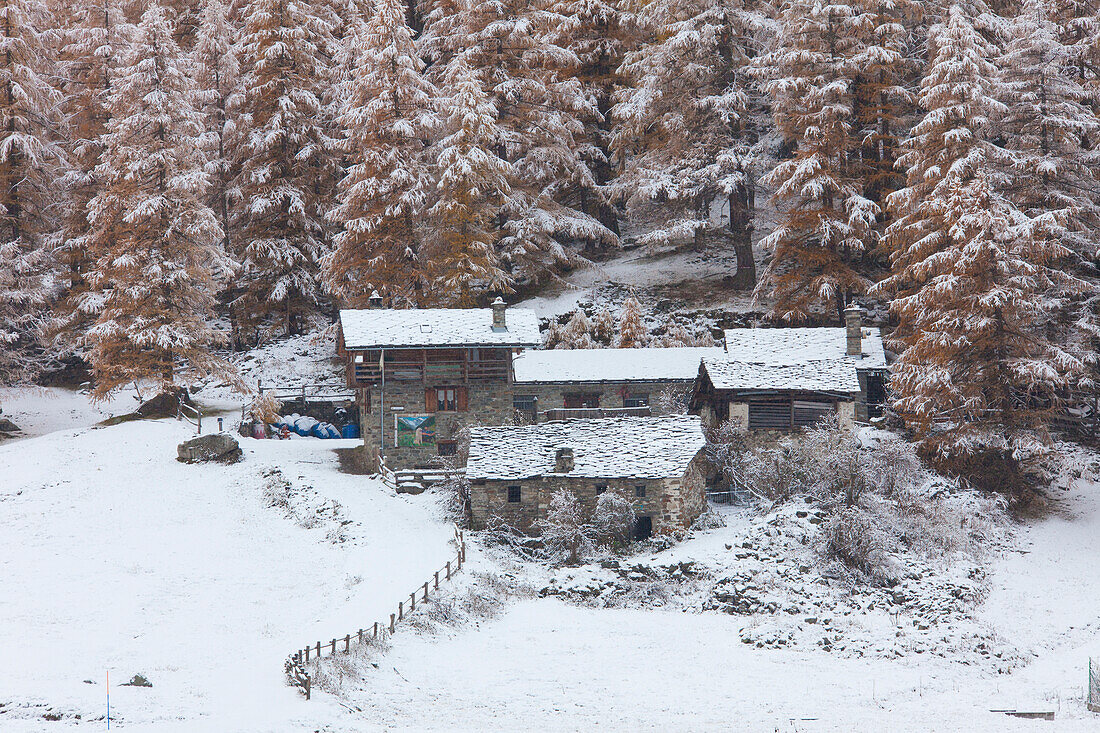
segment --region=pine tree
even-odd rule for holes
[[[1028,217],[1005,195],[1004,153],[988,140],[990,117],[1004,109],[994,98],[995,66],[989,61],[994,51],[959,6],[952,6],[945,21],[930,30],[931,65],[921,85],[920,103],[926,114],[905,142],[900,163],[907,168],[907,186],[888,198],[899,218],[886,231],[894,269],[877,291],[892,294],[891,308],[898,321],[897,340],[903,349],[890,380],[897,410],[922,434],[929,435],[933,424],[943,428],[928,442],[942,454],[986,450],[1011,451],[1032,449],[1035,427],[1044,407],[1054,404],[1069,375],[1080,371],[1082,363],[1052,340],[1048,327],[1061,299],[1051,296],[1078,287],[1057,265],[1071,253],[1064,245],[1036,233]]]
[[[243,94],[242,116],[249,124],[242,132],[239,181],[244,215],[237,239],[238,285],[243,291],[238,303],[255,321],[281,311],[285,333],[299,333],[304,326],[303,317],[322,297],[318,264],[331,246],[324,216],[337,178],[336,142],[330,133],[331,123],[321,102],[322,90],[332,81],[326,53],[332,46],[329,14],[318,0],[249,0],[242,9],[245,25],[242,38]]]
[[[442,79],[455,75],[448,69],[461,55],[496,108],[497,118],[492,137],[499,156],[510,164],[512,172],[509,183],[512,192],[499,211],[503,235],[497,248],[517,277],[536,278],[552,265],[574,258],[577,247],[617,243],[617,236],[573,201],[576,191],[593,190],[595,179],[585,160],[584,124],[581,120],[594,112],[578,81],[570,75],[578,60],[573,54],[552,42],[550,29],[559,18],[545,9],[545,3],[514,0],[486,3],[475,0],[447,0],[430,10],[422,48],[431,58],[431,79],[442,87]]]
[[[645,324],[640,302],[631,294],[624,302],[619,317],[619,335],[616,347],[621,348],[644,348],[648,343],[650,339],[649,331]]]
[[[754,194],[762,156],[758,144],[763,128],[762,104],[750,85],[747,73],[751,58],[767,30],[764,8],[755,3],[724,0],[659,0],[644,5],[639,14],[641,24],[654,30],[654,40],[627,54],[622,69],[631,84],[612,111],[620,124],[616,132],[616,146],[627,167],[614,186],[631,211],[640,214],[657,202],[664,222],[643,236],[642,243],[681,243],[689,240],[700,250],[713,243],[731,241],[738,260],[733,287],[750,288],[756,284],[756,271],[752,248]],[[725,228],[717,224],[712,211],[716,203],[728,205],[729,213]]]
[[[62,290],[52,329],[58,333],[62,347],[71,352],[83,353],[82,336],[89,324],[89,314],[81,307],[87,289],[86,272],[95,256],[96,245],[89,222],[88,204],[101,185],[94,172],[101,161],[102,143],[108,119],[107,98],[118,53],[128,27],[117,0],[94,0],[60,8],[66,14],[62,21],[61,66],[65,80],[62,111],[68,121],[65,149],[69,165],[61,179],[67,193],[66,208],[57,256],[62,273],[59,284]]]
[[[592,340],[592,325],[584,311],[578,308],[565,326],[558,331],[554,348],[567,349],[584,349],[597,348],[598,344]]]
[[[611,347],[615,341],[617,335],[618,329],[617,323],[614,316],[609,308],[604,306],[597,315],[592,324],[592,337],[595,342],[605,347]]]
[[[493,134],[496,121],[496,110],[465,62],[464,56],[460,55],[450,64],[446,85],[445,107],[451,111],[445,125],[446,133],[431,156],[438,161],[437,197],[430,209],[436,276],[439,292],[452,294],[452,300],[469,305],[476,290],[501,292],[510,290],[510,278],[502,268],[498,251],[500,232],[494,223],[503,204],[511,194],[510,178],[513,168],[496,154]]]
[[[238,31],[230,21],[227,6],[220,0],[209,0],[201,12],[196,33],[194,54],[197,68],[198,99],[206,118],[206,127],[203,140],[210,162],[208,169],[211,181],[209,204],[216,214],[223,233],[222,248],[227,253],[233,252],[232,232],[236,225],[235,194],[233,190],[235,171],[232,151],[239,142],[237,128],[239,108],[241,103],[240,67],[237,55]]]
[[[211,374],[229,378],[229,369],[207,351],[218,339],[209,324],[213,316],[214,270],[224,261],[217,246],[221,234],[214,213],[202,199],[209,184],[199,140],[204,128],[201,112],[197,109],[196,90],[184,57],[176,44],[164,8],[155,2],[143,13],[114,78],[108,102],[109,119],[102,158],[94,174],[103,186],[89,204],[90,222],[100,244],[88,278],[87,308],[96,314],[96,324],[87,332],[97,397],[130,383],[148,381],[163,389],[172,387],[183,377]],[[178,373],[177,363],[186,366],[186,374]]]
[[[32,378],[43,362],[42,330],[53,294],[52,257],[59,215],[56,176],[64,164],[58,138],[60,93],[51,83],[52,57],[46,35],[52,19],[41,4],[32,0],[8,0],[0,5],[0,261],[4,262],[0,270],[0,384]]]
[[[367,283],[383,284],[389,293],[420,307],[441,294],[432,287],[431,262],[423,251],[421,227],[427,195],[432,182],[423,143],[435,126],[431,108],[436,90],[422,76],[423,64],[416,52],[402,0],[379,0],[375,10],[351,41],[357,51],[356,74],[338,124],[345,133],[349,166],[338,192],[339,201],[330,218],[342,228],[335,238],[336,249],[325,259],[324,273],[329,290],[344,302],[354,306],[364,306],[371,290]]]
[[[858,11],[852,5],[811,0],[789,0],[782,13],[777,49],[759,59],[758,66],[768,77],[765,87],[772,99],[779,133],[797,145],[792,158],[779,163],[767,178],[776,189],[775,199],[787,206],[778,225],[763,242],[773,256],[756,291],[760,295],[770,289],[773,316],[783,321],[805,321],[815,307],[832,307],[838,320],[853,295],[865,292],[870,283],[859,267],[859,260],[874,243],[872,233],[881,209],[865,196],[858,157],[860,120],[854,114],[853,60],[864,50],[852,22]]]

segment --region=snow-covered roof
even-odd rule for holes
[[[555,473],[556,452],[561,448],[572,448],[574,465],[568,476],[590,478],[625,478],[652,479],[682,476],[705,443],[699,418],[694,416],[677,415],[661,417],[631,417],[554,421],[525,426],[479,427],[470,429],[470,446],[465,475],[472,480],[516,480]]]
[[[516,356],[513,361],[515,382],[523,383],[665,381],[669,380],[692,381],[697,375],[704,356],[720,356],[725,353],[722,347],[684,347],[680,348],[607,349],[562,349],[527,351]]]
[[[733,390],[788,390],[856,393],[860,391],[858,370],[886,369],[885,355],[878,329],[864,328],[862,343],[863,353],[861,357],[846,356],[846,330],[842,328],[765,328],[761,329],[733,329],[725,331],[726,355],[718,357],[705,357],[703,362],[710,380],[716,389]]]
[[[729,329],[724,332],[727,357],[732,360],[769,365],[786,366],[846,358],[852,361],[861,370],[886,368],[885,354],[879,329],[866,327],[862,328],[862,358],[846,357],[846,329],[842,327],[821,328],[751,328]]]
[[[505,329],[493,329],[493,309],[373,309],[341,310],[340,322],[346,349],[361,349],[401,347],[447,347],[470,346],[535,347],[541,343],[538,318],[532,310],[514,308],[506,310]]]

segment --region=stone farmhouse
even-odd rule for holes
[[[470,502],[473,527],[485,528],[494,516],[523,531],[532,531],[537,521],[546,517],[552,495],[561,488],[573,491],[590,517],[600,494],[614,489],[633,501],[636,514],[635,537],[639,539],[689,526],[705,509],[705,441],[698,416],[671,415],[659,417],[627,417],[554,421],[522,426],[480,427],[471,429],[466,475],[470,485]]]
[[[704,426],[709,429],[730,420],[743,431],[765,439],[769,433],[785,432],[813,425],[824,417],[836,415],[841,425],[849,426],[875,415],[885,397],[887,369],[882,341],[878,329],[862,328],[858,307],[845,311],[846,325],[841,328],[734,329],[725,331],[726,353],[719,357],[703,357],[691,399],[691,411],[702,416]]]
[[[533,350],[520,353],[513,360],[514,378],[513,406],[521,422],[532,423],[544,419],[625,415],[662,415],[676,410],[669,397],[681,397],[686,402],[704,357],[719,358],[725,353],[723,347],[705,347],[623,349]]]
[[[356,391],[363,441],[371,464],[381,457],[392,467],[428,466],[440,456],[455,455],[457,434],[468,424],[500,424],[512,421],[512,359],[515,352],[541,344],[537,314],[527,309],[508,309],[499,297],[490,309],[381,309],[381,298],[373,298],[371,309],[341,310],[337,338],[337,352],[345,358],[347,383]]]

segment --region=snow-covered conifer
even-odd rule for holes
[[[512,166],[497,155],[494,134],[497,119],[496,110],[476,77],[466,64],[464,55],[460,54],[451,61],[445,84],[444,109],[450,112],[445,124],[446,133],[432,154],[438,165],[436,198],[430,210],[430,226],[436,279],[441,293],[449,293],[452,301],[469,304],[478,290],[500,292],[510,289],[510,279],[501,266],[498,245],[501,233],[494,223],[502,206],[511,194]]]
[[[210,325],[213,315],[215,270],[224,261],[217,244],[221,236],[215,215],[203,199],[209,183],[199,139],[205,127],[185,58],[176,44],[164,8],[155,2],[142,15],[113,78],[107,106],[110,114],[101,162],[94,171],[102,187],[89,204],[89,219],[98,242],[83,304],[96,318],[87,336],[98,396],[132,382],[149,381],[164,389],[181,379],[177,364],[186,367],[186,376],[229,373],[227,367],[207,349],[218,340]]]
[[[641,241],[665,244],[691,242],[700,250],[714,241],[731,242],[738,258],[734,287],[752,288],[757,281],[751,241],[756,180],[761,173],[761,152],[757,144],[764,131],[763,107],[745,72],[768,31],[764,5],[723,0],[658,0],[641,6],[638,23],[652,30],[653,40],[626,54],[621,70],[629,83],[612,112],[618,122],[615,145],[627,165],[613,187],[635,214],[656,207],[662,223],[646,233]],[[716,204],[728,211],[724,224],[713,210]]]
[[[578,308],[568,322],[557,333],[557,338],[554,348],[567,349],[579,349],[596,348],[600,345],[592,339],[592,324],[583,310]]]
[[[859,11],[851,4],[809,0],[789,0],[782,12],[777,49],[759,59],[758,66],[767,79],[765,86],[773,102],[778,131],[796,146],[792,157],[779,163],[767,177],[784,208],[781,220],[764,242],[773,256],[756,291],[773,297],[772,316],[785,321],[802,321],[817,307],[832,308],[838,320],[852,295],[864,292],[870,283],[857,264],[873,242],[872,232],[881,208],[866,197],[857,153],[860,120],[855,116],[853,59],[864,49],[852,21]]]
[[[632,294],[624,302],[619,317],[619,332],[616,347],[621,348],[642,348],[648,345],[650,337],[639,301]]]
[[[389,293],[420,307],[444,294],[432,288],[431,262],[422,247],[422,222],[432,174],[424,153],[424,143],[434,126],[432,106],[435,90],[422,75],[423,63],[416,53],[402,0],[379,0],[373,12],[350,41],[357,54],[354,76],[337,125],[342,129],[349,167],[338,188],[338,203],[330,217],[341,229],[335,237],[335,249],[325,259],[324,272],[328,289],[343,302],[363,306],[372,289],[367,282],[384,285]]]
[[[31,378],[42,360],[41,332],[53,294],[53,252],[60,215],[57,176],[63,169],[63,155],[58,141],[60,92],[53,86],[51,48],[45,36],[53,20],[41,3],[34,0],[9,0],[0,5],[0,263],[0,384]]]
[[[247,121],[239,151],[243,223],[238,232],[235,259],[240,263],[236,283],[243,293],[238,302],[256,319],[282,312],[283,330],[295,334],[304,327],[303,316],[322,298],[319,263],[330,247],[325,216],[337,178],[336,142],[331,134],[331,118],[321,101],[323,90],[332,82],[327,54],[332,45],[328,7],[320,0],[249,0],[242,9],[245,24],[241,51],[244,93],[242,120]]]
[[[592,323],[592,337],[594,341],[605,347],[610,347],[614,344],[618,330],[617,322],[609,307],[603,306]]]
[[[899,163],[907,168],[907,185],[888,199],[898,218],[886,231],[894,268],[877,292],[893,294],[891,307],[899,322],[896,337],[903,350],[890,379],[897,411],[926,435],[934,424],[942,428],[933,439],[935,449],[948,454],[980,449],[1027,450],[1042,406],[1055,403],[1070,374],[1081,371],[1082,362],[1057,343],[1049,326],[1063,294],[1081,285],[1058,266],[1072,252],[1059,241],[1037,234],[1029,219],[1006,194],[1005,153],[988,140],[990,117],[1005,110],[994,98],[994,51],[974,26],[966,11],[957,4],[930,33],[931,62],[921,86],[920,104],[926,113],[905,142]]]

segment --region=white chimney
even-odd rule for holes
[[[846,331],[846,355],[859,358],[862,358],[862,327],[861,310],[859,306],[853,303],[848,306],[844,311]]]
[[[503,331],[507,330],[506,319],[506,305],[503,299],[499,296],[491,303],[493,312],[492,323],[492,329],[495,331]]]

